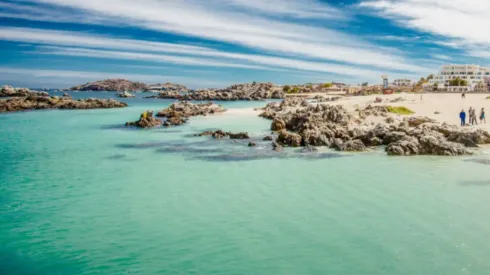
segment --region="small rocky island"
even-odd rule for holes
[[[14,88],[10,86],[4,86],[0,87],[0,97],[16,97],[37,96],[48,96],[49,98],[49,94],[47,92],[43,92],[33,91],[27,88]]]
[[[165,119],[163,121],[154,117],[152,111],[147,111],[141,114],[139,120],[134,122],[127,122],[125,126],[134,126],[142,128],[150,128],[160,126],[162,125],[167,127],[181,125],[187,122],[190,117],[197,116],[205,116],[211,114],[223,113],[227,110],[220,105],[218,105],[211,102],[200,104],[195,104],[187,102],[177,102],[170,105],[169,107],[158,112],[156,116]]]
[[[127,107],[127,104],[111,99],[96,99],[92,98],[86,99],[75,100],[70,97],[59,97],[55,96],[51,97],[47,96],[42,96],[30,95],[28,96],[4,100],[0,100],[0,113],[9,112],[13,112],[29,110],[52,109],[92,109],[115,108]]]
[[[280,99],[284,97],[284,93],[281,87],[270,83],[255,83],[249,84],[236,84],[223,89],[208,89],[192,91],[183,94],[181,91],[169,90],[163,91],[157,95],[146,97],[149,98],[175,99],[182,100],[194,100],[201,101],[216,100],[225,101],[248,100]]]
[[[146,84],[138,82],[133,82],[128,80],[122,79],[108,79],[104,80],[87,83],[82,85],[71,87],[70,90],[79,91],[115,91],[119,92],[128,91],[142,91],[147,90],[148,86]]]

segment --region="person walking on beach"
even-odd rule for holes
[[[462,92],[461,97],[464,98],[465,98],[465,92]]]
[[[466,113],[465,112],[463,108],[460,113],[461,126],[463,126],[461,127],[465,126]]]
[[[481,124],[486,123],[485,112],[484,108],[481,109],[480,118],[480,122]]]

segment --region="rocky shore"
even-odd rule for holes
[[[149,111],[146,112],[141,115],[139,120],[134,122],[127,122],[125,126],[134,126],[142,128],[149,128],[163,125],[167,127],[181,125],[187,122],[191,116],[204,116],[212,114],[222,113],[227,110],[220,105],[218,105],[211,102],[200,104],[195,104],[183,101],[171,104],[169,107],[158,112],[156,116],[164,119],[163,121],[153,117],[153,112]]]
[[[287,99],[280,103],[269,103],[263,110],[260,116],[272,120],[271,129],[279,134],[276,140],[277,145],[293,147],[326,146],[341,151],[359,152],[375,146],[384,146],[388,155],[438,155],[451,156],[472,154],[471,148],[477,147],[482,144],[490,144],[490,133],[481,129],[464,129],[446,124],[440,124],[431,119],[423,117],[407,117],[399,122],[395,118],[387,119],[383,122],[373,125],[364,121],[366,116],[375,115],[385,112],[383,107],[376,111],[371,108],[365,108],[368,110],[359,110],[359,116],[354,116],[348,113],[345,108],[339,105],[328,105],[320,104],[310,105],[305,101]]]
[[[209,89],[192,91],[185,93],[178,91],[164,91],[156,95],[148,97],[149,98],[175,99],[182,100],[194,100],[201,101],[216,100],[225,101],[248,100],[280,99],[284,97],[284,94],[280,86],[276,86],[271,83],[254,83],[250,84],[239,84],[233,85],[224,89]]]
[[[75,100],[68,97],[58,97],[56,96],[52,97],[36,96],[31,95],[21,98],[16,98],[0,101],[0,112],[12,112],[28,110],[49,109],[91,109],[114,108],[119,108],[126,107],[128,104],[111,99],[94,99],[94,98]]]
[[[133,82],[128,80],[122,79],[108,79],[104,80],[87,83],[82,85],[71,87],[70,90],[79,91],[116,91],[120,92],[125,91],[142,91],[147,90],[148,86],[146,84],[138,82]]]
[[[49,95],[47,92],[43,92],[33,91],[27,88],[14,88],[10,86],[4,86],[0,87],[0,97],[16,97],[37,96],[45,96],[49,97]]]

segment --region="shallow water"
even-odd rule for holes
[[[427,157],[389,158],[381,150],[362,154],[341,154],[328,150],[307,154],[292,150],[281,153],[271,152],[269,143],[260,139],[269,132],[269,121],[251,115],[239,116],[231,114],[194,118],[186,126],[164,129],[138,130],[121,127],[124,122],[137,119],[141,111],[162,109],[173,101],[127,99],[131,106],[124,109],[69,111],[52,110],[1,115],[0,196],[0,274],[346,274],[488,274],[490,263],[488,259],[490,226],[487,219],[490,208],[490,170],[488,153],[477,157],[451,158]],[[248,131],[258,143],[257,147],[249,148],[246,141],[213,140],[207,137],[192,137],[197,132],[218,128],[228,131]],[[263,102],[224,102],[227,109],[261,107]]]

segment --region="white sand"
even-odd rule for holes
[[[437,120],[441,122],[458,125],[460,124],[459,114],[462,108],[467,112],[467,123],[469,118],[468,111],[469,107],[476,108],[476,112],[479,125],[470,127],[479,127],[490,131],[490,121],[489,117],[490,107],[490,100],[485,99],[489,94],[466,94],[466,98],[462,99],[460,94],[409,94],[402,93],[402,94],[347,97],[337,101],[334,103],[342,105],[352,112],[357,108],[363,108],[371,104],[376,105],[404,106],[415,112],[414,116],[426,116]],[[480,125],[479,116],[482,106],[486,110],[487,124]],[[401,96],[405,101],[393,103],[388,102]],[[383,99],[383,103],[374,103],[377,96]],[[441,114],[435,114],[436,111]]]

